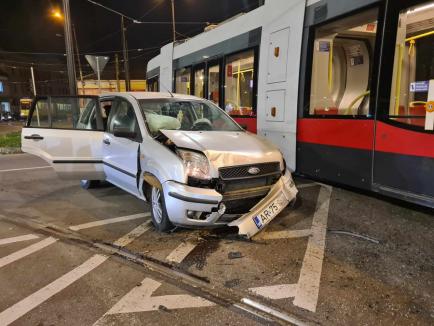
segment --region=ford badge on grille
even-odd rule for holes
[[[260,169],[257,167],[251,167],[248,169],[248,173],[252,175],[256,175],[260,173]]]

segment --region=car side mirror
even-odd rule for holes
[[[136,139],[137,135],[137,132],[133,132],[128,129],[122,128],[115,128],[113,133],[115,137],[131,139]]]

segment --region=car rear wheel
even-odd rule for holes
[[[100,180],[81,180],[80,182],[80,186],[84,189],[88,190],[89,189],[94,188],[99,185]]]
[[[162,232],[166,232],[171,230],[174,228],[173,224],[169,220],[165,204],[164,195],[163,191],[159,188],[152,186],[149,197],[151,206],[151,213],[152,221],[157,231]]]

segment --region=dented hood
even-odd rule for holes
[[[282,157],[277,147],[270,142],[253,134],[246,132],[207,131],[191,131],[169,130],[161,130],[161,132],[173,142],[177,147],[181,148],[190,149],[203,152],[207,157],[212,165],[217,169],[226,166],[231,166],[269,162],[282,162]]]

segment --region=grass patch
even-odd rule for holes
[[[4,147],[19,148],[21,147],[21,132],[14,132],[4,135],[0,135],[0,147]]]

